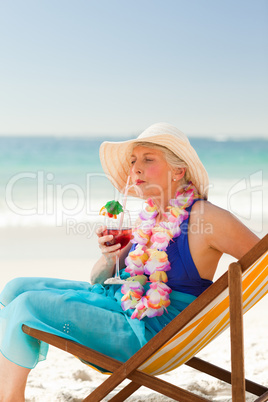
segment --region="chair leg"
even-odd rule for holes
[[[119,392],[113,397],[110,400],[110,402],[120,402],[125,400],[130,396],[137,390],[141,387],[141,384],[138,384],[134,382],[131,382],[126,386]]]
[[[255,402],[267,402],[268,400],[268,390],[267,392],[255,400]]]
[[[236,402],[245,402],[245,384],[244,361],[244,348],[243,329],[242,284],[242,272],[240,264],[236,263],[232,263],[229,267],[228,275],[229,281],[229,293],[230,315],[230,324],[231,346],[231,366],[232,400]]]
[[[225,382],[231,385],[231,372],[228,371],[222,368],[196,357],[193,357],[187,362],[185,364],[195,369],[212,376]],[[257,396],[261,396],[265,393],[268,397],[268,388],[262,385],[256,383],[252,381],[245,379],[245,390]]]

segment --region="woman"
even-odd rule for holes
[[[0,313],[0,376],[1,380],[0,401],[23,401],[28,372],[40,361],[46,358],[47,345],[24,334],[20,328],[23,323],[67,338],[86,345],[124,362],[179,313],[211,284],[220,257],[224,252],[240,259],[259,239],[228,212],[213,205],[207,201],[209,183],[205,169],[185,135],[170,124],[160,123],[149,127],[137,139],[119,143],[103,143],[100,149],[100,157],[104,171],[120,191],[124,190],[129,174],[133,185],[129,193],[147,200],[134,231],[134,242],[121,250],[119,244],[106,246],[113,236],[103,236],[104,226],[97,231],[98,243],[103,255],[91,270],[91,283],[42,278],[18,278],[7,284],[0,297],[0,302],[4,307]],[[116,255],[120,257],[121,268],[127,267],[120,273],[123,278],[132,278],[122,287],[118,285],[103,286],[104,281],[113,275]]]

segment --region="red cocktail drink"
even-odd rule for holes
[[[103,233],[104,237],[106,235],[113,235],[113,239],[110,241],[105,243],[108,246],[114,245],[120,243],[121,245],[121,249],[125,247],[129,242],[131,238],[132,234],[132,229],[130,228],[115,229],[111,229],[107,228]]]
[[[106,218],[103,223],[106,228],[102,233],[102,236],[110,235],[114,238],[104,244],[109,247],[118,244],[120,244],[120,250],[127,246],[131,239],[132,235],[132,229],[130,216],[128,211],[119,204],[119,214],[118,212],[118,208],[116,209],[118,202],[112,201],[106,204],[100,211],[104,210],[104,215]],[[115,253],[115,273],[114,277],[106,279],[104,283],[109,285],[122,284],[127,280],[120,278],[119,253]],[[112,252],[112,256],[116,250],[117,252],[119,249],[117,249]],[[126,196],[125,199],[126,202]],[[125,207],[125,201],[124,204]]]

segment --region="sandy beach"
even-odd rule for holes
[[[0,235],[2,246],[0,252],[1,274],[1,289],[8,280],[18,276],[36,276],[57,277],[76,280],[88,280],[91,266],[100,254],[95,241],[94,235],[90,236],[74,234],[67,234],[65,228],[42,227],[30,228],[11,227],[0,230]],[[81,363],[78,359],[51,346],[47,360],[38,364],[29,376],[26,394],[26,402],[61,401],[80,401],[98,385],[102,382],[105,376]],[[268,328],[267,313],[268,301],[267,296],[245,315],[244,321],[245,333],[245,368],[247,378],[267,386],[268,359],[268,345],[267,338]],[[226,402],[231,400],[231,391],[230,386],[186,366],[184,366],[161,377],[212,401]],[[229,332],[228,330],[197,355],[226,369],[230,369],[230,343]],[[128,401],[168,401],[171,400],[145,388],[141,387]],[[221,260],[215,279],[225,271],[233,258],[225,256]],[[253,401],[255,397],[247,392],[247,402]]]

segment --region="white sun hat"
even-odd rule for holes
[[[185,134],[172,125],[167,123],[157,123],[152,125],[140,134],[136,139],[120,142],[110,142],[106,141],[101,144],[100,149],[100,160],[104,171],[112,183],[119,191],[123,193],[126,185],[130,170],[131,164],[131,156],[135,143],[146,142],[160,145],[165,147],[171,151],[187,164],[189,177],[192,182],[196,187],[202,198],[207,199],[208,194],[209,182],[208,175],[194,148],[191,145]],[[129,189],[129,195],[137,196],[134,188]]]

